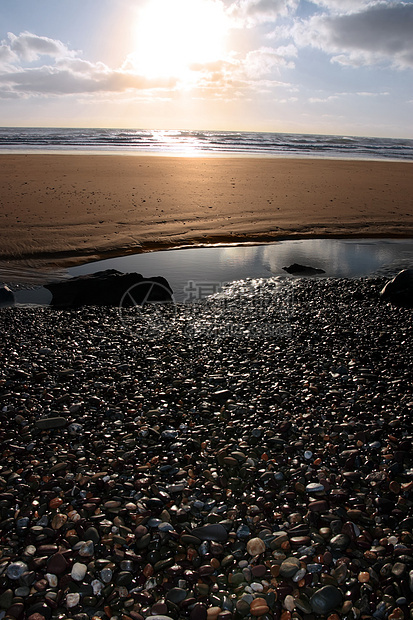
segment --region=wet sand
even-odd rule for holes
[[[413,168],[411,162],[358,161],[313,159],[247,158],[198,158],[141,156],[50,154],[0,155],[0,226],[2,233],[0,261],[15,261],[28,266],[66,266],[106,257],[177,246],[228,242],[265,241],[294,237],[413,237]]]

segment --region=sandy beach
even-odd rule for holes
[[[266,241],[292,237],[413,237],[413,168],[410,162],[357,161],[343,160],[259,158],[198,158],[142,156],[50,154],[0,155],[0,224],[2,232],[0,261],[16,261],[31,266],[67,266],[98,258],[176,246],[225,242]]]

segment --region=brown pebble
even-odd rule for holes
[[[365,571],[358,573],[358,581],[362,583],[366,583],[369,581],[370,577],[369,573]]]
[[[251,602],[250,609],[250,613],[254,616],[261,616],[269,612],[269,608],[265,599],[263,598],[258,597]]]
[[[49,506],[51,509],[55,509],[59,507],[63,504],[63,500],[61,498],[57,497],[56,497],[49,501]]]
[[[280,572],[280,565],[276,564],[275,564],[271,566],[270,570],[272,577],[278,577]]]
[[[401,489],[401,488],[400,484],[396,481],[391,481],[389,485],[389,488],[392,493],[399,494]]]

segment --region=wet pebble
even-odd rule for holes
[[[334,620],[352,620],[371,616],[378,620],[401,620],[407,613],[413,587],[412,554],[413,503],[411,418],[413,406],[407,379],[413,371],[411,312],[375,302],[375,281],[294,280],[294,306],[288,336],[253,335],[252,326],[267,326],[259,312],[280,312],[276,302],[282,282],[271,280],[230,285],[224,305],[218,296],[196,307],[176,307],[154,341],[136,328],[142,317],[132,310],[121,325],[117,309],[91,308],[70,312],[35,308],[4,308],[0,314],[1,327],[8,340],[0,370],[2,447],[0,453],[0,513],[2,537],[0,608],[6,617],[49,620],[53,617],[137,620],[160,619],[220,620],[252,617],[285,620],[321,616]],[[258,315],[253,301],[262,294]]]

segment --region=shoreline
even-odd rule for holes
[[[86,156],[141,157],[197,159],[265,159],[298,160],[333,161],[399,163],[413,164],[413,159],[405,158],[372,156],[370,157],[353,155],[355,156],[333,155],[330,153],[326,155],[308,154],[295,154],[277,153],[224,151],[168,152],[164,151],[126,150],[122,149],[116,150],[100,149],[92,149],[88,150],[83,148],[78,150],[69,148],[65,149],[20,149],[0,148],[0,156],[18,156],[22,155],[29,156],[47,155],[60,156]]]
[[[5,173],[0,184],[0,224],[3,234],[0,262],[45,268],[66,267],[102,259],[144,252],[219,244],[266,243],[289,239],[320,238],[413,238],[413,210],[411,206],[413,187],[412,162],[315,158],[248,157],[203,157],[96,154],[56,154],[26,154],[0,155],[0,166]]]

